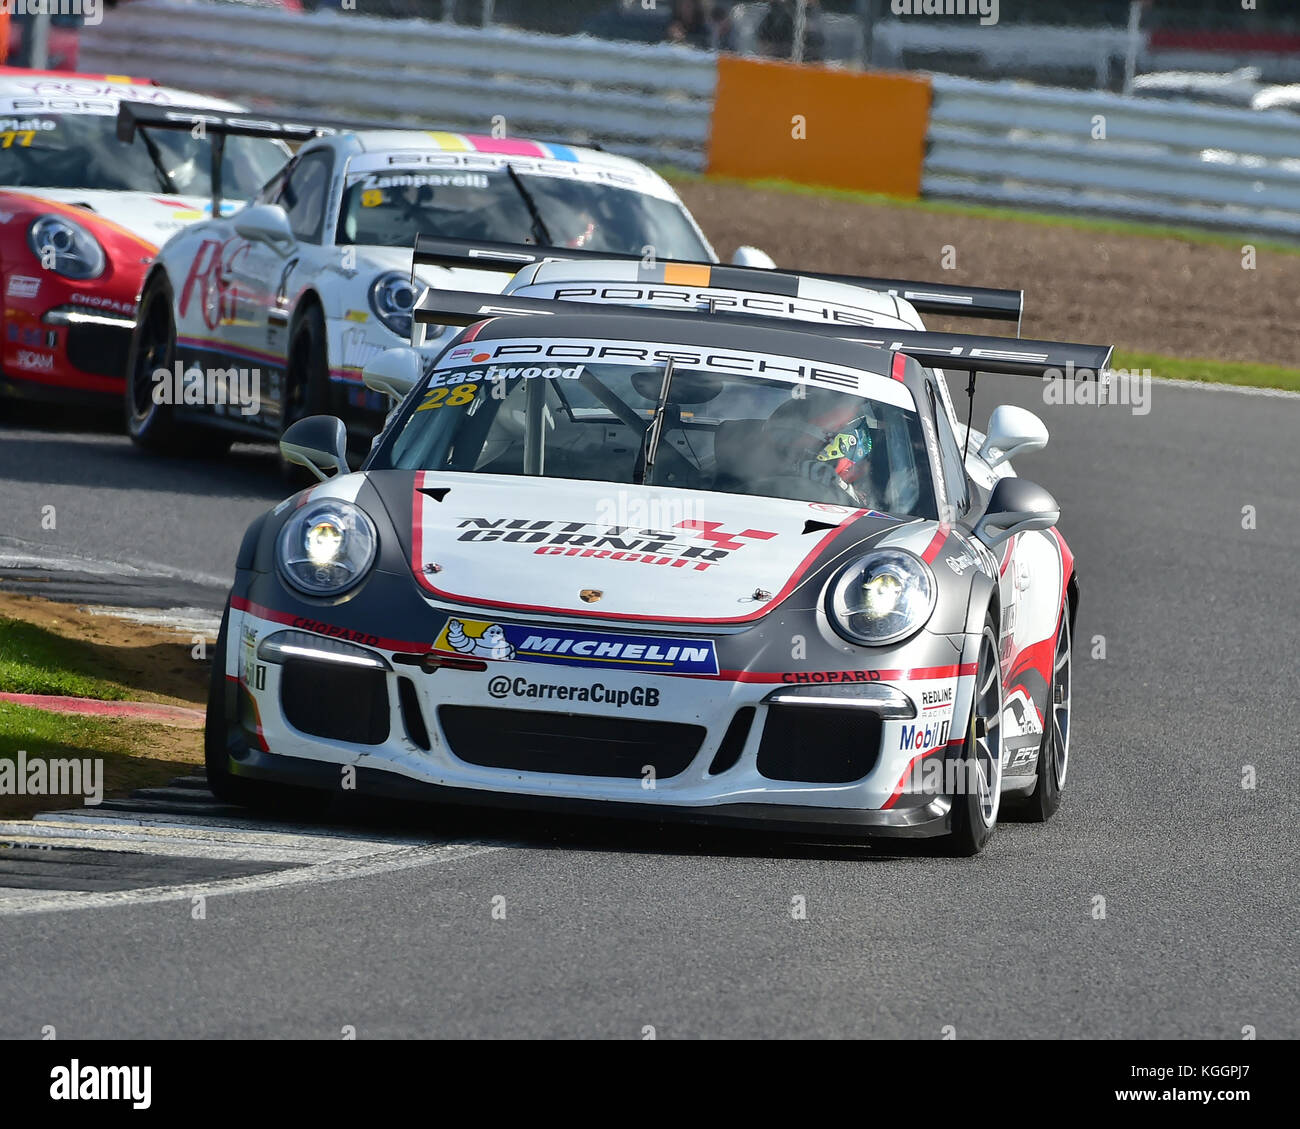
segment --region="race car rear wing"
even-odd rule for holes
[[[619,316],[676,321],[692,317],[707,318],[711,323],[788,331],[851,341],[912,357],[926,368],[1043,377],[1058,375],[1072,379],[1101,379],[1109,369],[1113,346],[961,334],[895,330],[830,323],[774,319],[770,317],[730,312],[708,313],[512,296],[429,290],[413,310],[416,323],[463,326],[494,317],[573,315],[596,318]]]
[[[213,216],[219,216],[222,197],[222,168],[225,138],[229,136],[247,136],[279,140],[303,142],[318,136],[335,132],[332,127],[253,117],[242,113],[229,113],[206,108],[175,106],[159,106],[147,103],[125,101],[120,103],[116,123],[116,133],[119,140],[128,143],[132,142],[138,128],[192,131],[195,137],[210,137],[210,174]]]
[[[1023,291],[961,286],[817,272],[776,270],[660,258],[654,263],[709,269],[708,280],[697,284],[768,293],[779,292],[782,286],[809,279],[845,284],[882,292],[907,300],[921,313],[973,317],[1017,322],[1017,333],[1023,311]],[[568,248],[418,235],[414,245],[413,264],[493,270],[511,274],[537,261],[636,260],[643,256]]]

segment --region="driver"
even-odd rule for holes
[[[764,436],[779,475],[804,477],[843,495],[843,505],[868,506],[868,476],[875,444],[869,418],[847,397],[835,395],[831,401],[811,395],[790,400],[777,409],[764,425]]]
[[[590,248],[595,240],[598,229],[594,215],[587,208],[579,208],[574,215],[570,230],[573,234],[564,241],[564,245],[570,248]]]

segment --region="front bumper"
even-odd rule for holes
[[[354,795],[386,799],[470,806],[724,828],[753,829],[845,837],[931,838],[947,834],[951,828],[951,800],[945,796],[935,797],[924,804],[891,811],[815,807],[804,804],[760,803],[725,803],[691,806],[661,803],[611,802],[579,797],[489,791],[428,783],[384,770],[362,767],[356,769]],[[231,765],[239,777],[331,792],[339,790],[339,773],[335,765],[315,760],[274,754],[245,746],[242,757]]]
[[[100,405],[120,401],[124,391],[125,370],[135,318],[76,306],[60,306],[40,314],[10,307],[6,312],[2,358],[3,382],[10,394],[18,397]]]
[[[898,668],[871,672],[872,682],[840,684],[817,680],[814,674],[722,670],[715,676],[670,675],[533,661],[482,661],[474,668],[418,664],[432,646],[332,631],[329,624],[246,604],[231,610],[226,673],[231,694],[230,769],[235,775],[337,791],[345,785],[372,795],[673,821],[858,835],[931,836],[948,832],[951,800],[919,777],[919,762],[945,759],[962,741],[950,737],[954,717],[967,716],[974,675],[961,664],[961,641],[943,636],[918,637],[888,657]]]

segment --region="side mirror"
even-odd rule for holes
[[[996,408],[990,416],[986,438],[978,453],[991,466],[996,466],[1019,454],[1040,450],[1048,444],[1049,432],[1040,418],[1030,411],[1013,405],[1003,405]]]
[[[264,243],[281,252],[285,251],[295,240],[287,214],[278,204],[253,204],[238,212],[232,221],[238,235],[251,241]]]
[[[334,416],[316,415],[297,420],[286,429],[280,440],[280,450],[286,461],[306,467],[321,481],[326,480],[329,471],[339,474],[350,473],[347,457],[347,432],[343,421]]]
[[[421,378],[423,365],[420,354],[414,349],[400,346],[387,349],[379,354],[363,367],[362,377],[366,387],[389,397],[396,404],[400,404],[415,385]]]
[[[1024,479],[1013,477],[998,479],[994,487],[985,513],[976,524],[974,534],[988,547],[993,548],[1018,533],[1049,528],[1056,524],[1060,516],[1060,505],[1044,488]]]
[[[774,260],[766,253],[757,247],[744,245],[737,248],[732,258],[732,265],[768,269],[774,269],[776,265]]]

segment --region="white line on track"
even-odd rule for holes
[[[31,821],[0,822],[0,844],[16,851],[45,848],[128,852],[143,855],[285,863],[286,870],[200,882],[115,891],[67,891],[0,888],[0,916],[110,908],[255,892],[365,877],[415,867],[448,863],[504,848],[500,845],[473,841],[427,843],[410,837],[375,835],[345,835],[295,826],[271,825],[252,820],[124,813],[120,818],[71,812],[48,814]]]
[[[1153,376],[1153,382],[1161,385],[1219,392],[1287,399],[1300,399],[1300,392],[1288,390],[1258,387]]]
[[[84,610],[91,615],[102,615],[125,620],[136,624],[172,630],[182,633],[195,632],[215,637],[219,631],[220,617],[193,607],[178,607],[163,609],[146,609],[113,607],[104,605],[85,605]]]
[[[111,561],[64,551],[63,555],[53,555],[38,543],[10,537],[0,538],[0,569],[45,569],[97,576],[119,576],[129,578],[158,577],[168,579],[188,581],[206,587],[229,588],[233,578],[176,568],[156,562],[140,561],[129,562]]]

